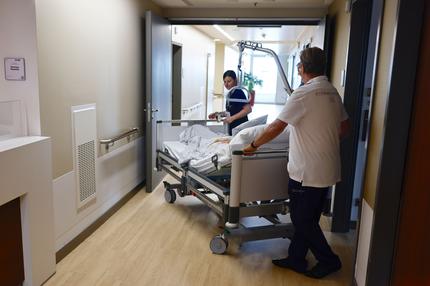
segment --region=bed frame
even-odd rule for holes
[[[291,223],[283,223],[278,219],[277,214],[286,214],[288,210],[288,193],[287,150],[272,149],[259,151],[249,155],[240,150],[232,151],[232,161],[231,165],[207,174],[203,174],[192,168],[185,165],[180,165],[175,158],[162,149],[162,142],[177,140],[179,133],[187,127],[193,124],[203,124],[215,131],[223,130],[224,126],[215,124],[213,120],[194,121],[190,120],[172,120],[168,121],[157,121],[157,170],[165,171],[178,181],[175,185],[164,181],[165,193],[165,200],[169,203],[173,203],[176,199],[176,194],[182,197],[192,195],[198,198],[222,218],[225,225],[223,233],[213,237],[210,243],[210,248],[214,254],[224,254],[228,247],[228,238],[239,238],[240,242],[274,238],[290,238],[293,234],[293,228]],[[263,217],[271,224],[262,226],[246,227],[239,222],[241,218],[254,216]]]

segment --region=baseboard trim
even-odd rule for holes
[[[145,181],[144,181],[138,185],[129,192],[109,209],[89,226],[85,229],[78,235],[63,247],[56,252],[56,263],[58,263],[78,246],[95,231],[105,222],[126,203],[139,191],[145,186]]]

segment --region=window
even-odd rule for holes
[[[276,76],[278,72],[275,60],[269,55],[265,55],[257,52],[256,53],[248,54],[243,57],[243,63],[242,70],[245,72],[250,73],[262,81],[262,86],[253,86],[256,93],[255,102],[258,103],[275,103],[276,93],[277,80],[277,76]]]

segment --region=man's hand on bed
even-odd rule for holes
[[[246,146],[243,150],[244,153],[254,153],[256,151],[258,150],[256,149],[259,149],[254,147],[250,144]]]

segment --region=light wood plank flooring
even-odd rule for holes
[[[331,285],[351,285],[354,253],[354,234],[334,234],[326,231],[326,236],[334,249],[341,257],[344,266],[341,271],[321,280],[314,280],[291,271],[273,266],[270,260],[286,256],[289,243],[288,239],[276,239],[244,243],[239,247],[237,243],[230,243],[227,255],[213,255],[209,248],[209,242],[213,236],[220,233],[217,216],[206,206],[194,197],[178,198],[174,204],[167,204],[164,199],[164,191],[161,185],[152,193],[148,194],[143,190],[139,192],[88,238],[58,264],[56,274],[46,282],[45,286],[62,285],[84,286],[103,285],[182,285],[191,286],[196,285],[215,286],[238,285]],[[327,218],[323,218],[321,224],[324,229],[328,229]],[[309,261],[313,264],[316,260],[309,254]]]

